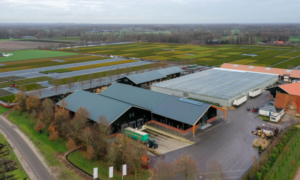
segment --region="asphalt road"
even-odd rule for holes
[[[247,170],[251,167],[253,155],[258,157],[257,148],[252,147],[252,144],[256,136],[252,135],[251,131],[255,130],[255,127],[265,123],[255,113],[249,112],[245,109],[249,106],[250,107],[260,106],[260,107],[270,101],[268,97],[269,92],[266,92],[254,99],[249,100],[244,104],[233,110],[227,110],[227,121],[226,121],[208,129],[201,133],[196,134],[196,144],[179,149],[165,154],[165,157],[154,157],[150,158],[150,165],[154,166],[157,161],[163,160],[171,162],[182,154],[188,154],[193,157],[198,165],[200,172],[208,174],[212,171],[208,167],[214,161],[220,164],[228,179],[232,180],[241,178]]]
[[[42,180],[51,180],[53,179],[46,169],[42,163],[31,149],[26,143],[20,135],[15,131],[14,127],[11,126],[0,117],[0,127],[3,132],[12,140],[24,157],[30,166],[35,175],[36,175],[37,179]]]
[[[38,68],[23,70],[8,72],[6,72],[0,73],[0,77],[11,76],[16,76],[25,77],[27,78],[41,76],[45,76],[45,74],[41,73],[38,72],[43,71],[44,71],[57,69],[75,67],[87,65],[98,64],[102,63],[118,61],[125,60],[127,59],[123,59],[117,58],[111,59],[107,58],[109,59],[91,61],[78,63],[69,64],[53,66]]]

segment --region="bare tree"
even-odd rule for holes
[[[56,79],[51,80],[51,84],[54,85],[55,89],[56,94],[58,92],[56,91],[60,88],[59,87],[62,83],[60,79],[54,78]]]
[[[216,161],[214,161],[209,164],[208,172],[210,172],[205,175],[205,178],[208,178],[212,180],[226,180],[226,174],[224,172],[223,167]]]
[[[69,90],[71,90],[74,82],[74,78],[70,77],[66,80],[67,85],[68,83]]]
[[[193,158],[189,155],[181,155],[179,158],[174,161],[175,171],[177,173],[182,175],[185,180],[190,180],[194,179],[194,175],[198,173],[198,168],[196,163]]]
[[[83,76],[82,76],[77,80],[80,82],[82,89],[84,85],[84,81],[87,79]]]
[[[98,74],[98,81],[101,87],[101,85],[103,73],[101,72],[99,73]]]
[[[93,74],[89,74],[88,77],[88,79],[90,84],[90,88],[92,85],[93,79],[95,79],[95,78]]]
[[[174,168],[173,164],[168,162],[163,161],[159,161],[161,162],[156,163],[156,167],[153,169],[153,173],[152,180],[173,180],[174,178]]]

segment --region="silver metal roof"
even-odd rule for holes
[[[157,71],[148,71],[150,72],[141,73],[127,76],[127,78],[134,82],[135,84],[139,84],[155,80],[164,78],[167,77],[163,74]]]
[[[278,76],[271,74],[266,74],[258,73],[243,71],[228,71],[230,70],[215,68],[217,69],[213,69],[192,74],[188,75],[162,82],[152,84],[152,86],[163,87],[161,88],[172,89],[187,92],[208,96],[224,99],[229,99],[241,94],[250,89],[270,80]]]
[[[169,75],[179,73],[183,71],[181,68],[176,66],[177,67],[173,67],[161,69],[153,71],[146,72],[137,74],[135,74],[127,76],[127,78],[128,78],[136,84],[139,84],[155,80],[165,78]]]
[[[67,109],[73,112],[76,112],[80,107],[85,108],[89,111],[90,115],[89,119],[93,120],[94,121],[99,121],[99,116],[104,115],[110,123],[111,123],[116,120],[119,116],[126,112],[126,111],[132,107],[132,105],[130,104],[102,96],[92,93],[81,90],[78,90],[73,93],[64,99],[67,103],[68,104]],[[56,104],[59,105],[61,104],[61,101]]]
[[[167,68],[156,70],[159,72],[165,75],[165,76],[178,73],[183,72],[183,71],[180,67],[176,66],[168,68]]]
[[[265,106],[259,109],[262,110],[272,112],[279,112],[283,110],[283,108],[278,108],[274,106],[271,105]]]

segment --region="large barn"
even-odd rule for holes
[[[99,116],[105,116],[114,130],[114,133],[120,132],[127,127],[138,128],[150,121],[154,121],[167,127],[184,131],[192,129],[194,133],[196,127],[201,127],[214,120],[217,115],[217,110],[212,105],[200,102],[152,91],[128,85],[118,83],[114,83],[105,90],[99,94],[95,94],[81,90],[78,90],[64,99],[68,105],[66,108],[72,112],[76,112],[77,109],[81,107],[85,108],[89,111],[90,115],[88,118],[93,121],[99,121]],[[57,104],[60,105],[61,101]]]
[[[176,96],[200,100],[219,104],[219,105],[228,107],[232,106],[234,100],[242,95],[248,96],[249,92],[256,89],[262,89],[270,85],[275,83],[278,79],[278,75],[251,72],[222,69],[218,68],[215,68],[210,70],[200,72],[184,76],[166,81],[158,83],[152,84],[151,89],[154,91]]]
[[[117,82],[130,85],[141,87],[145,87],[152,84],[154,82],[159,82],[164,80],[169,79],[175,78],[180,76],[180,74],[183,70],[179,67],[169,67],[171,68],[166,68],[153,71],[152,71],[136,74],[131,75],[118,79]]]

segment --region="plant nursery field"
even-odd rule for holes
[[[69,64],[84,62],[100,60],[109,59],[111,58],[107,57],[93,56],[87,55],[73,55],[69,56],[63,56],[47,58],[33,59],[29,60],[17,61],[15,61],[0,63],[4,65],[5,66],[0,66],[0,72],[7,72],[12,71],[29,69],[36,68],[53,66]],[[55,61],[59,59],[61,62]]]
[[[175,61],[179,62],[184,60],[201,65],[218,66],[224,63],[249,64],[265,66],[279,65],[281,63],[296,65],[295,61],[288,61],[290,59],[300,55],[300,51],[299,48],[295,48],[272,46],[250,45],[245,45],[241,46],[237,45],[232,45],[204,46],[189,44],[178,44],[156,43],[133,43],[127,44],[101,46],[85,47],[77,48],[76,47],[76,52],[109,55],[116,55],[124,57],[134,57],[148,60],[165,61]],[[64,49],[73,52],[75,49]]]
[[[52,79],[51,77],[41,76],[42,77],[29,78],[25,79],[17,80],[15,82],[17,85],[18,86],[29,84],[30,84],[38,82],[47,81]],[[10,85],[10,83],[8,82],[4,82],[0,83],[0,88],[2,88],[9,87]]]
[[[42,58],[46,58],[60,56],[62,56],[75,55],[79,53],[68,52],[56,51],[41,50],[37,50],[31,49],[33,50],[20,50],[6,53],[9,54],[13,54],[13,56],[5,57],[0,57],[0,62],[16,61],[23,60],[33,59]]]
[[[45,74],[57,72],[55,73],[61,73],[75,71],[83,70],[88,69],[101,67],[110,66],[121,64],[136,62],[138,61],[134,60],[120,60],[122,61],[117,61],[101,63],[97,64],[88,65],[75,67],[60,69],[45,71],[40,72],[42,73],[46,73]]]

